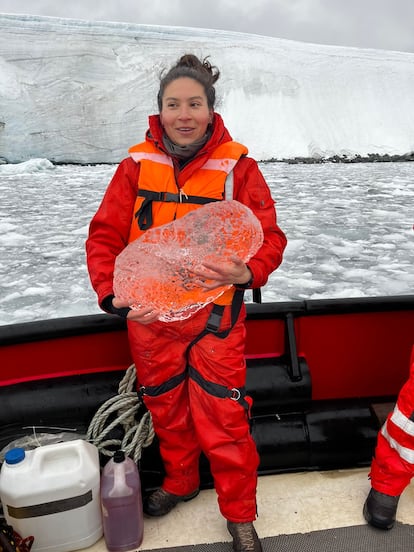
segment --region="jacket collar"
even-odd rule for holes
[[[202,151],[208,153],[219,145],[232,140],[231,136],[224,124],[222,117],[218,113],[214,113],[212,134],[208,142],[203,146]],[[149,115],[149,127],[146,134],[146,139],[153,142],[160,150],[166,151],[163,145],[163,129],[161,124],[159,115]]]

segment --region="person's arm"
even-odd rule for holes
[[[98,296],[98,302],[103,310],[116,314],[125,315],[125,311],[117,312],[112,308],[113,288],[113,278],[115,261],[117,256],[127,245],[136,197],[139,172],[139,166],[132,159],[128,158],[120,163],[108,187],[100,205],[90,224],[88,237],[86,243],[86,253],[87,265],[91,283]]]
[[[248,268],[253,276],[246,286],[241,287],[257,288],[265,285],[270,274],[280,265],[287,242],[286,236],[277,223],[277,216],[274,202],[269,188],[255,160],[247,157],[241,159],[237,164],[234,170],[234,198],[250,208],[261,222],[264,234],[264,240],[260,250],[248,261]]]

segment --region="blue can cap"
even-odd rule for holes
[[[7,464],[12,464],[10,465],[16,464],[24,460],[25,456],[25,449],[16,447],[6,452],[5,456],[5,460]]]

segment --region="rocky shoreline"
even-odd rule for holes
[[[329,157],[310,157],[278,158],[259,160],[260,163],[276,163],[299,164],[348,163],[368,163],[391,162],[407,162],[414,161],[414,152],[402,155],[378,154],[369,154],[366,156],[357,155],[353,156],[341,155],[336,155]],[[82,163],[69,160],[65,160],[61,161],[50,161],[54,165],[73,165],[86,166],[109,165],[115,165],[119,162]],[[23,161],[16,163],[10,162],[3,157],[0,157],[0,165],[16,165],[25,161]]]
[[[341,155],[336,155],[329,157],[307,157],[283,158],[281,159],[273,158],[261,161],[263,163],[268,163],[281,162],[291,164],[311,164],[334,163],[367,163],[390,162],[407,162],[414,161],[414,152],[402,155],[378,154],[369,154],[366,156],[357,155],[353,156]]]

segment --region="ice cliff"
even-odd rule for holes
[[[217,86],[219,102],[217,109],[222,115],[234,139],[246,144],[257,159],[378,154],[405,154],[414,151],[414,54],[389,51],[325,46],[248,34],[201,29],[84,21],[43,17],[0,14],[0,160],[18,163],[38,156],[56,162],[87,163],[114,163],[124,157],[129,146],[141,140],[147,127],[147,115],[157,111],[156,100],[160,72],[187,51],[206,56],[222,71]]]

